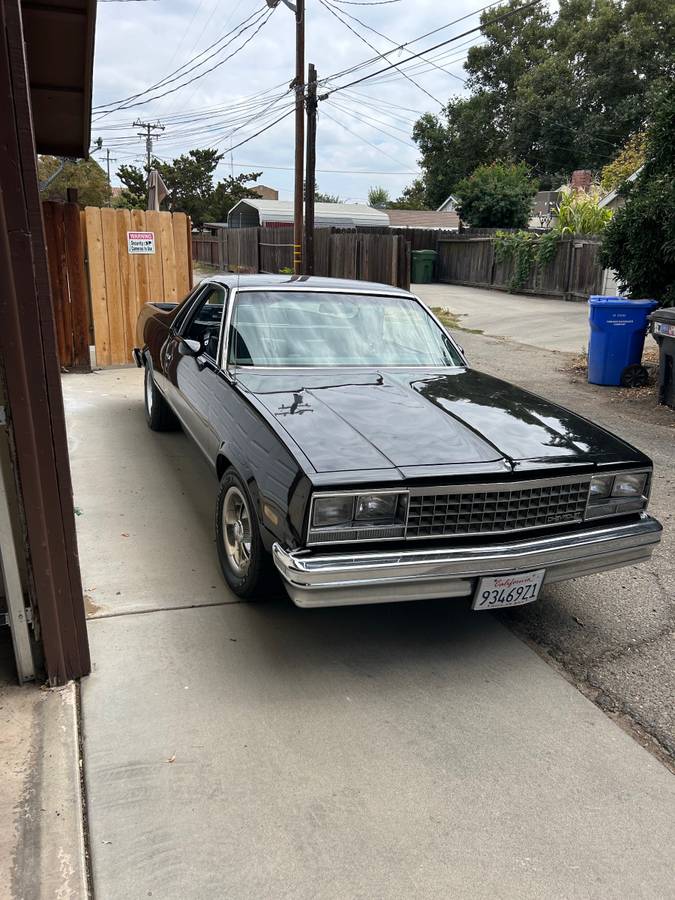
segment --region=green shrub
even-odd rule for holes
[[[675,84],[670,84],[655,100],[647,136],[647,161],[634,182],[625,184],[619,192],[625,199],[625,206],[618,210],[604,235],[601,254],[604,264],[616,271],[621,288],[635,298],[652,298],[667,306],[675,306]]]
[[[453,193],[458,200],[458,212],[461,219],[473,227],[486,228],[525,228],[529,222],[532,199],[537,190],[537,182],[530,179],[527,167],[524,163],[514,164],[495,162],[489,165],[480,166],[468,177],[459,182]]]

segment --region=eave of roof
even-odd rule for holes
[[[40,153],[71,157],[87,157],[89,152],[91,129],[91,107],[96,9],[96,0],[22,0],[21,7],[36,145],[36,149]]]

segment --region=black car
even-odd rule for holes
[[[640,451],[587,420],[540,397],[471,368],[459,346],[419,299],[405,291],[380,284],[312,277],[222,275],[204,280],[181,304],[147,304],[139,316],[137,364],[145,367],[145,408],[149,427],[158,431],[181,425],[205,454],[219,482],[216,510],[217,549],[227,583],[239,597],[255,597],[273,560],[293,601],[302,607],[447,597],[470,597],[475,610],[516,605],[535,600],[542,585],[648,559],[660,539],[661,525],[646,513],[653,465]]]

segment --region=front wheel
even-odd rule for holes
[[[146,421],[150,429],[156,431],[170,431],[178,428],[178,421],[168,404],[155,385],[150,363],[146,360],[144,382],[144,400]]]
[[[216,509],[216,538],[219,560],[225,578],[229,586],[237,596],[250,600],[265,586],[271,572],[272,562],[263,545],[256,511],[246,487],[233,468],[229,467],[221,480]]]

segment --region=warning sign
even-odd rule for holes
[[[155,236],[154,232],[127,232],[128,246],[128,253],[132,255],[143,254],[155,254]]]

